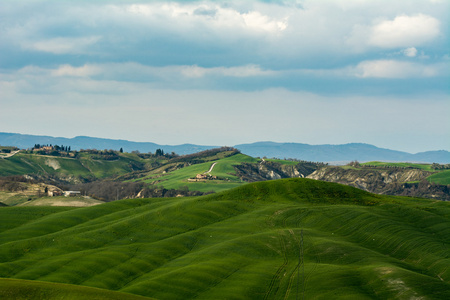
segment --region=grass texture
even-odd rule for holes
[[[366,165],[382,167],[391,167],[410,168],[414,168],[432,172],[436,170],[432,169],[431,164],[421,163],[417,163],[397,162],[390,162],[370,161],[372,162],[362,163],[362,165]]]
[[[84,154],[80,154],[78,159],[72,158],[58,157],[41,155],[18,153],[12,157],[0,160],[0,176],[4,176],[28,174],[55,174],[69,176],[74,176],[103,178],[113,176],[121,175],[132,171],[130,163],[142,163],[143,160],[130,155],[121,155],[119,159],[111,161],[93,159],[88,155]]]
[[[416,299],[450,299],[450,203],[421,199],[374,195],[348,186],[305,179],[285,179],[249,184],[227,191],[197,198],[145,199],[122,200],[84,208],[38,207],[0,207],[0,278],[0,298],[7,293],[16,293],[21,300],[21,285],[36,288],[31,299],[55,299],[80,293],[120,292],[130,296],[137,295],[159,299]],[[42,298],[41,293],[51,296]]]
[[[438,173],[432,175],[427,178],[429,181],[435,183],[443,185],[450,185],[450,170],[445,170]]]

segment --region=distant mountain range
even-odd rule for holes
[[[354,143],[338,145],[313,145],[296,143],[255,142],[257,143],[233,145],[243,153],[254,157],[283,158],[291,158],[310,161],[337,163],[343,163],[355,160],[362,162],[375,161],[443,163],[450,163],[450,152],[444,150],[420,152],[415,154],[399,151],[381,148],[369,144],[359,143]],[[5,146],[15,146],[24,149],[30,148],[37,144],[46,144],[70,146],[72,150],[89,149],[109,149],[118,150],[122,147],[125,152],[138,151],[143,153],[154,152],[158,149],[162,149],[167,153],[174,152],[181,155],[194,153],[205,150],[220,147],[216,145],[197,145],[193,144],[171,145],[161,145],[150,142],[137,142],[81,136],[70,138],[31,135],[12,133],[6,133],[0,132],[0,145]]]
[[[375,161],[398,162],[407,162],[450,163],[450,152],[443,150],[422,152],[414,154],[405,152],[381,148],[369,144],[359,143],[353,143],[338,145],[313,145],[297,143],[256,142],[258,143],[236,145],[235,147],[241,150],[242,152],[251,156],[261,156],[283,158],[295,158],[310,161],[325,162],[342,163],[355,160],[360,162]]]

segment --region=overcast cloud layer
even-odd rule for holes
[[[373,1],[366,0],[292,1],[104,1],[26,1],[1,1],[0,6],[0,131],[70,137],[84,135],[168,144],[192,143],[212,145],[230,145],[266,140],[315,144],[361,142],[412,153],[429,150],[450,149],[450,85],[449,21],[450,1],[441,0]]]

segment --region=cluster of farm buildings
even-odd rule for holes
[[[62,196],[69,197],[80,196],[81,194],[81,192],[79,191],[64,191],[57,189],[53,189],[55,190],[48,190],[47,195],[51,197]]]
[[[197,174],[195,178],[191,178],[187,180],[193,182],[197,181],[212,180],[217,180],[217,176],[208,174]]]

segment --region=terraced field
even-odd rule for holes
[[[434,299],[450,299],[450,206],[448,202],[374,195],[347,186],[305,179],[286,179],[245,185],[225,192],[196,198],[146,199],[122,200],[85,208],[37,207],[0,207],[0,277],[9,279],[0,280],[0,298],[12,293],[21,294],[20,286],[29,284],[19,280],[32,280],[35,299],[47,294],[46,299],[54,299],[76,293],[93,292],[84,287],[93,287],[98,295],[104,289],[104,300],[111,291],[137,295],[159,299]],[[49,282],[65,284],[60,286]]]

